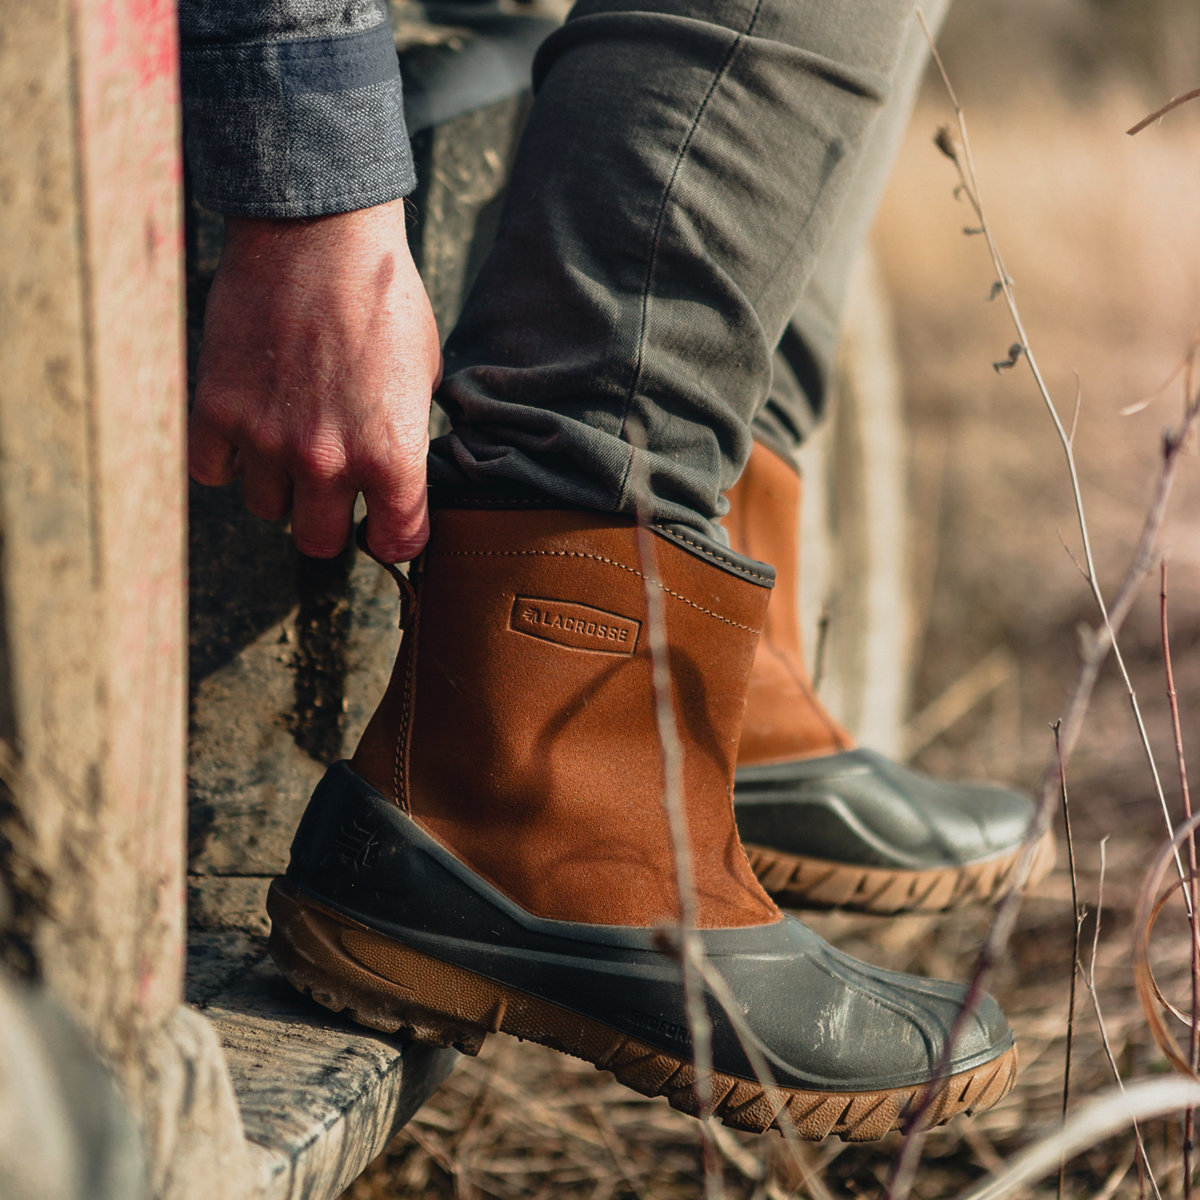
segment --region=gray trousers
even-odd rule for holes
[[[446,377],[437,397],[452,426],[430,449],[432,484],[545,499],[565,505],[648,517],[722,542],[723,495],[744,467],[754,435],[786,451],[795,446],[824,410],[845,287],[902,137],[927,50],[909,0],[579,0],[565,25],[546,41],[535,64],[535,102],[518,154],[495,244],[446,346]],[[935,26],[949,0],[932,0],[926,12]]]

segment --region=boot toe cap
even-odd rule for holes
[[[975,1070],[1006,1055],[1014,1045],[1014,1037],[998,1004],[987,994],[978,994],[965,1021],[959,1017],[969,993],[965,986],[886,970],[853,958],[828,945],[806,927],[788,918],[795,928],[796,953],[790,962],[777,961],[769,971],[760,968],[756,979],[774,985],[766,994],[752,977],[736,981],[735,992],[750,1001],[749,1016],[782,1077],[801,1086],[827,1087],[846,1092],[886,1091],[928,1082],[940,1068],[949,1076]]]
[[[917,870],[959,866],[1014,852],[1020,846],[1035,812],[1028,797],[998,785],[944,783],[901,766],[872,751],[856,750],[818,758],[739,769],[735,789],[739,830],[744,841],[795,855],[859,865]]]

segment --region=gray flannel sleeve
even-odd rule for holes
[[[407,195],[415,185],[396,54],[386,14],[378,0],[180,0],[181,70],[185,142],[194,192],[201,204],[218,212],[261,217],[304,217],[361,209]]]

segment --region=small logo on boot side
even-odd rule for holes
[[[514,631],[574,649],[629,655],[635,652],[641,627],[638,621],[582,604],[532,597],[516,596],[510,618],[510,628]]]
[[[684,1023],[673,1021],[663,1017],[630,1008],[622,1011],[620,1015],[622,1019],[634,1027],[651,1036],[687,1047],[691,1046],[692,1040],[688,1026]]]

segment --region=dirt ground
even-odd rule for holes
[[[1014,337],[999,301],[987,301],[992,276],[981,239],[962,235],[968,212],[953,196],[953,167],[931,144],[947,108],[934,90],[917,113],[877,229],[877,246],[894,302],[910,414],[919,650],[910,725],[917,766],[944,777],[999,777],[1033,789],[1052,750],[1050,726],[1061,715],[1076,672],[1078,625],[1096,618],[1073,558],[1079,545],[1063,457],[1025,366],[994,371]],[[1035,80],[1029,90],[1003,97],[963,87],[985,202],[1017,289],[1032,346],[1067,419],[1080,392],[1076,450],[1101,584],[1110,597],[1129,560],[1158,465],[1161,430],[1179,418],[1182,391],[1176,382],[1134,416],[1120,409],[1154,394],[1183,359],[1200,319],[1200,101],[1132,139],[1122,131],[1166,97],[1148,89],[1110,85],[1081,95]],[[358,1200],[417,1197],[691,1198],[701,1195],[697,1126],[659,1101],[644,1101],[591,1068],[496,1037],[477,1060],[465,1062],[348,1197]],[[1115,1060],[1127,1080],[1165,1071],[1137,1004],[1130,961],[1131,919],[1144,872],[1165,827],[1119,677],[1108,666],[1069,776],[1080,898],[1094,914],[1103,838],[1109,838],[1095,987]],[[1027,900],[1007,957],[992,981],[1021,1039],[1023,1070],[1015,1091],[998,1109],[930,1135],[914,1196],[956,1196],[1055,1125],[1060,1114],[1073,921],[1065,852],[1057,869]],[[1188,753],[1196,764],[1200,724],[1200,461],[1187,458],[1166,532],[1173,659]],[[813,922],[839,946],[890,966],[954,978],[968,974],[989,914],[877,921],[826,916]],[[1147,581],[1121,640],[1174,814],[1181,808],[1166,711],[1156,575]],[[723,1181],[730,1198],[813,1194],[777,1137],[752,1139],[721,1130]],[[862,1148],[826,1143],[808,1149],[805,1167],[835,1196],[877,1195],[896,1149],[895,1139]],[[1132,1138],[1122,1134],[1069,1163],[1067,1196],[1153,1195],[1135,1165]],[[1113,1082],[1090,999],[1081,983],[1073,1066],[1075,1103]],[[1150,1122],[1142,1132],[1162,1196],[1182,1196],[1179,1122]],[[1177,928],[1159,940],[1157,954],[1164,981],[1177,987],[1186,976],[1186,942]],[[1052,1176],[1025,1195],[1054,1195]],[[1082,928],[1088,958],[1093,927],[1091,915]]]

